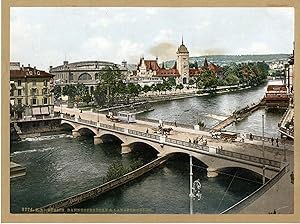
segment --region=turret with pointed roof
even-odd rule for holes
[[[177,54],[180,53],[187,53],[188,55],[189,51],[186,49],[188,48],[184,45],[183,40],[183,36],[182,38],[182,42],[178,49]]]

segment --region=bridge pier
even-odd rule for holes
[[[127,144],[123,144],[125,143],[121,144],[121,154],[124,154],[132,152],[131,151],[131,149],[129,145]]]
[[[207,169],[207,177],[210,177],[208,178],[213,177],[217,177],[218,175],[217,171],[216,173],[217,170],[215,168],[209,167]]]
[[[77,138],[77,137],[81,136],[79,132],[79,131],[74,129],[73,131],[72,129],[72,134],[73,138]]]
[[[98,145],[103,143],[103,141],[100,136],[94,136],[94,145]]]

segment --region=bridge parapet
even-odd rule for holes
[[[232,206],[221,213],[222,214],[230,214],[237,213],[248,206],[252,203],[257,199],[259,198],[272,187],[288,172],[288,165],[285,165],[278,173],[265,184],[263,185],[251,194],[237,203]]]
[[[184,146],[193,148],[203,150],[209,152],[210,150],[210,148],[208,146],[196,144],[180,140],[170,138],[166,138],[166,142],[175,144]]]
[[[273,167],[280,168],[282,164],[281,162],[267,159],[262,158],[250,155],[230,151],[217,148],[216,149],[216,154],[228,156],[230,157],[244,160],[261,164],[264,164]]]
[[[77,123],[85,124],[91,128],[97,127],[108,131],[118,133],[126,136],[130,136],[134,138],[146,140],[146,141],[159,143],[161,146],[165,145],[169,147],[180,148],[184,150],[188,153],[192,152],[196,152],[200,154],[203,154],[220,157],[227,160],[232,160],[239,161],[243,163],[251,164],[254,166],[260,166],[265,165],[272,170],[276,170],[281,167],[281,162],[262,158],[254,156],[221,149],[216,148],[211,146],[196,144],[188,142],[182,140],[174,139],[159,135],[152,134],[135,130],[119,127],[114,124],[113,125],[95,122],[91,122],[87,120],[81,119],[76,119],[70,116],[63,116],[63,119],[71,121]],[[96,144],[101,142],[96,139]],[[160,152],[161,152],[161,149],[156,149]]]

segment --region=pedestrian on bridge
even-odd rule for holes
[[[272,144],[273,146],[274,140],[273,136],[271,139]]]
[[[277,139],[276,137],[276,146],[279,147],[278,143],[279,141],[278,137]]]

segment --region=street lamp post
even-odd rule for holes
[[[192,159],[192,155],[190,155],[190,195],[189,193],[190,201],[190,214],[193,214],[193,200],[197,199],[200,200],[202,196],[201,192],[201,188],[202,186],[199,179],[198,179],[193,182],[193,172],[192,167],[193,169]]]
[[[190,195],[189,193],[190,201],[190,214],[193,214],[193,196],[194,198],[193,191],[193,169],[192,165],[193,167],[192,160],[192,155],[190,155]]]
[[[264,143],[264,115],[262,115],[262,148],[263,164],[263,184],[265,184],[265,158]]]

